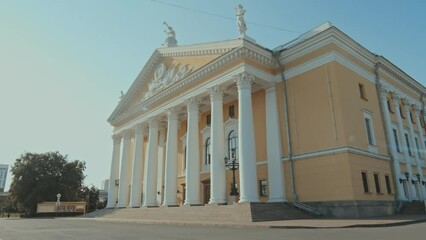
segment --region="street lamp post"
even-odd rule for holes
[[[57,212],[59,212],[60,205],[60,201],[61,195],[59,192],[56,196],[57,197],[56,208]]]
[[[233,174],[233,181],[231,189],[230,196],[235,196],[239,195],[238,191],[237,190],[235,176],[235,171],[238,170],[239,166],[239,163],[236,162],[235,151],[235,149],[233,149],[232,152],[232,160],[228,159],[228,157],[226,157],[224,158],[225,162],[225,168],[228,170],[232,170]]]

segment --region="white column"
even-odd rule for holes
[[[187,139],[186,180],[186,194],[185,201],[184,205],[188,206],[193,205],[201,205],[200,196],[200,178],[199,145],[199,128],[198,124],[199,116],[199,102],[194,98],[189,98],[186,102],[188,114],[187,135]]]
[[[178,206],[177,199],[177,172],[178,138],[178,122],[177,111],[175,108],[171,108],[168,112],[167,142],[166,145],[166,160],[165,177],[165,193],[163,205],[166,206]]]
[[[211,162],[210,169],[211,179],[210,183],[211,189],[211,197],[208,204],[226,204],[226,176],[224,159],[225,155],[224,150],[224,140],[223,109],[223,91],[218,85],[208,90],[211,98]]]
[[[421,125],[420,116],[420,106],[416,105],[414,105],[414,111],[418,129],[419,135],[419,151],[425,160],[426,154],[424,146],[424,142],[423,129]],[[417,164],[417,172],[420,176],[420,182],[418,182],[419,186],[420,196],[421,200],[425,200],[426,198],[426,194],[422,185],[421,179],[422,180],[423,179],[422,162],[424,160],[418,159]]]
[[[130,130],[126,130],[123,134],[123,147],[122,152],[121,165],[119,185],[119,194],[117,207],[120,208],[127,207],[129,204],[130,183],[131,177],[131,160],[130,155],[131,141],[131,137],[132,133]]]
[[[106,209],[107,208],[112,208],[116,207],[117,202],[118,198],[118,189],[115,183],[118,181],[119,177],[119,166],[120,156],[121,140],[121,136],[119,135],[115,135],[111,138],[113,138],[113,150],[112,157],[110,174],[108,192],[108,201]]]
[[[239,108],[238,123],[238,141],[239,161],[240,167],[239,171],[240,175],[240,198],[239,203],[250,202],[259,202],[258,191],[256,157],[256,149],[254,132],[253,117],[251,91],[251,85],[255,77],[248,75],[247,73],[243,73],[234,78],[238,88],[238,104]]]
[[[409,127],[409,135],[411,136],[410,139],[411,143],[410,146],[412,150],[411,151],[414,156],[415,160],[418,166],[418,154],[413,150],[417,148],[416,147],[414,131],[411,119],[410,118],[410,103],[407,99],[403,99],[404,104],[405,108],[405,114]],[[411,179],[415,178],[415,176],[412,170],[411,164],[410,163],[410,168],[408,172],[410,173],[409,185],[412,190],[412,195],[414,200],[418,200],[419,198],[419,196],[417,196],[417,192],[415,188],[415,185],[412,184]]]
[[[156,206],[156,185],[157,165],[158,143],[158,120],[154,117],[149,120],[149,136],[147,150],[145,159],[144,180],[144,192],[143,199],[144,197],[143,206],[145,207]]]
[[[401,177],[401,171],[399,161],[399,155],[396,147],[394,147],[390,149],[394,160],[393,161],[393,171],[394,169],[393,176],[397,180],[393,183],[397,185],[395,186],[397,193],[396,199],[401,201],[402,200],[407,200],[404,194],[404,192],[403,185],[398,181]],[[381,93],[381,98],[383,109],[384,114],[384,118],[387,124],[387,128],[386,130],[388,134],[390,143],[388,144],[390,145],[394,145],[394,138],[392,124],[391,119],[387,105],[389,91],[387,90],[382,86],[380,89]],[[398,142],[403,143],[402,139]]]
[[[269,202],[281,202],[285,201],[285,190],[283,170],[283,166],[281,158],[281,144],[278,112],[276,92],[275,85],[265,90],[266,94],[266,127],[267,153],[268,173],[269,195]]]
[[[160,132],[158,147],[158,156],[157,175],[157,205],[161,206],[162,202],[163,190],[164,183],[163,179],[164,173],[163,175],[164,167],[164,160],[165,140],[165,129],[161,129]]]
[[[403,151],[406,164],[407,171],[412,175],[410,159],[409,153],[407,149],[406,148],[406,142],[403,124],[401,116],[401,111],[399,103],[399,98],[397,95],[393,95],[393,99],[394,105],[396,111],[396,115],[398,123],[399,130],[401,142],[402,146],[401,151]],[[408,179],[407,182],[407,188],[409,200],[411,200],[412,192],[411,184]]]
[[[142,124],[139,124],[135,129],[135,142],[134,147],[133,170],[132,175],[131,194],[129,207],[140,207],[141,205],[142,180],[142,174],[144,143],[144,128]]]

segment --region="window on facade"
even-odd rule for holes
[[[234,118],[235,114],[234,113],[234,105],[230,105],[232,106],[229,106],[229,116],[230,118]]]
[[[371,120],[369,118],[365,118],[365,122],[367,134],[368,141],[369,145],[374,145],[374,142],[372,133]]]
[[[416,150],[419,158],[421,158],[419,146],[418,139],[419,138],[415,137]]]
[[[205,145],[205,165],[210,165],[211,161],[211,138],[207,138]]]
[[[267,180],[259,180],[259,190],[260,196],[267,196]]]
[[[381,193],[379,178],[379,176],[376,172],[374,175],[374,179],[376,191],[376,193]]]
[[[365,193],[368,193],[369,191],[367,176],[367,173],[365,172],[361,172],[363,185],[363,189]]]
[[[385,180],[387,192],[389,194],[393,193],[392,192],[390,183],[390,179],[388,175],[385,175]]]
[[[412,156],[412,153],[410,147],[409,137],[407,133],[405,133],[405,137],[407,150],[409,154],[409,156]]]
[[[211,124],[211,114],[208,114],[206,117],[206,123],[209,127]]]
[[[237,131],[233,130],[229,133],[228,138],[228,155],[231,160],[235,155],[236,160],[237,158],[238,160],[238,138]]]
[[[395,143],[396,148],[397,152],[401,152],[400,150],[397,131],[396,129],[393,129],[393,132]]]
[[[364,85],[360,83],[359,84],[359,93],[361,98],[365,100],[367,100],[365,89]]]

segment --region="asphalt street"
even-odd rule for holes
[[[256,240],[260,239],[264,240],[271,239],[314,239],[318,240],[325,239],[343,239],[347,240],[356,239],[385,239],[390,240],[395,239],[423,239],[425,233],[426,223],[421,223],[402,226],[371,228],[351,228],[347,229],[343,228],[321,229],[285,229],[213,227],[186,225],[154,224],[145,224],[114,222],[106,222],[91,220],[65,219],[55,219],[18,219],[14,220],[0,219],[0,240],[53,240],[82,239],[98,240],[119,239],[137,239],[150,240],[183,239],[187,240],[198,239],[206,240],[215,239],[225,240],[230,239],[234,240],[239,239]]]

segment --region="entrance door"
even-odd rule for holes
[[[210,182],[206,182],[202,185],[204,185],[204,204],[208,204],[210,199]]]

